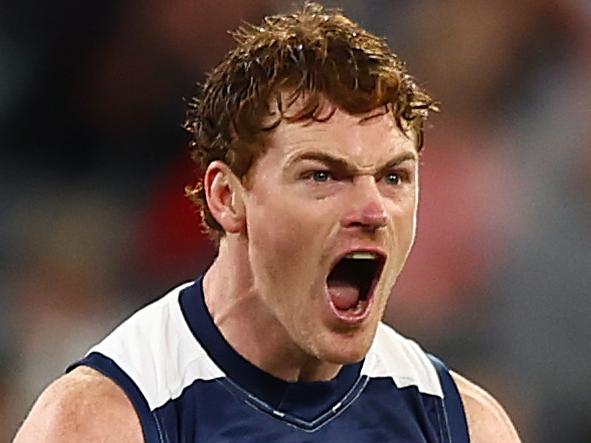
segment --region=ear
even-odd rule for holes
[[[208,206],[213,216],[226,233],[239,233],[245,230],[245,210],[243,198],[243,187],[241,182],[232,171],[227,164],[221,161],[213,161],[207,168],[204,177],[203,184],[206,196]]]

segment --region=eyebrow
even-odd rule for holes
[[[323,163],[332,168],[354,175],[360,172],[359,168],[346,160],[326,153],[313,151],[314,152],[305,152],[295,156],[289,160],[285,167],[285,169],[300,161],[307,160],[317,161]],[[415,153],[411,152],[406,152],[399,155],[377,168],[376,173],[383,173],[407,161],[417,161],[417,157]]]

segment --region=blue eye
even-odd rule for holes
[[[318,182],[325,182],[329,180],[330,178],[330,174],[326,171],[319,170],[317,171],[313,171],[310,176],[313,181]]]
[[[401,183],[402,182],[402,178],[400,174],[395,172],[391,172],[391,173],[386,174],[384,178],[386,180],[387,184],[393,185],[397,185]]]

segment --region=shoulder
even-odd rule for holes
[[[505,410],[497,400],[491,395],[483,389],[464,377],[454,372],[450,372],[458,388],[464,407],[468,424],[471,443],[487,443],[495,441],[500,441],[508,443],[520,443],[521,441],[514,426]]]
[[[374,340],[366,357],[362,371],[366,375],[372,378],[378,378],[387,377],[393,379],[397,388],[403,388],[411,386],[415,386],[420,393],[443,397],[443,394],[438,375],[428,356],[416,342],[403,336],[384,323],[380,323]]]
[[[131,403],[123,391],[112,381],[98,372],[88,367],[79,367],[51,384],[41,395],[15,438],[14,443],[29,443],[42,441],[47,443],[94,442],[144,442],[139,419]]]

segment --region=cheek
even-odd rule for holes
[[[418,195],[418,190],[415,188],[408,188],[404,193],[394,200],[390,201],[390,213],[395,220],[409,220],[414,218],[417,209]]]
[[[391,214],[392,220],[391,231],[391,235],[394,240],[392,247],[396,250],[394,256],[398,257],[397,266],[401,267],[406,259],[414,242],[416,227],[417,199],[415,194],[402,202],[399,202],[392,207]]]
[[[411,246],[414,241],[415,234],[416,228],[416,205],[412,204],[409,204],[408,207],[401,208],[401,212],[397,216],[396,222],[399,226],[400,236],[399,240],[406,246]]]
[[[265,284],[279,285],[285,287],[296,284],[312,277],[311,273],[313,269],[317,268],[322,242],[322,224],[317,213],[314,208],[288,195],[279,193],[273,196],[267,196],[264,200],[260,199],[251,206],[247,214],[247,229],[251,262],[255,275],[265,280]]]

